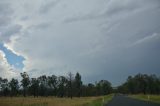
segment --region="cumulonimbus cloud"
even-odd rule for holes
[[[74,73],[78,71],[84,76],[82,80],[89,81],[104,79],[112,80],[114,84],[117,84],[124,80],[124,76],[140,72],[150,73],[152,72],[145,69],[150,69],[154,73],[159,74],[160,65],[156,65],[151,63],[160,63],[160,59],[158,54],[160,51],[156,49],[159,44],[160,38],[153,39],[149,42],[145,43],[141,40],[148,39],[146,37],[155,33],[159,34],[160,22],[159,23],[160,15],[160,5],[159,0],[126,0],[122,2],[121,0],[82,0],[78,1],[72,0],[60,0],[60,2],[56,2],[50,3],[51,1],[46,0],[43,6],[43,0],[36,0],[32,2],[26,0],[23,2],[9,2],[9,7],[12,7],[13,17],[10,17],[10,21],[11,25],[4,23],[3,24],[11,26],[18,25],[12,29],[8,35],[7,40],[1,40],[7,48],[11,50],[15,53],[24,57],[24,67],[22,71],[26,71],[35,77],[44,74],[48,75],[53,74],[59,75],[68,73],[70,71]],[[137,46],[129,46],[137,42],[142,42]],[[0,28],[5,29],[5,33],[10,30],[0,27]],[[4,39],[5,36],[1,34],[0,37]]]

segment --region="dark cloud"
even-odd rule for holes
[[[10,37],[20,32],[20,31],[22,27],[19,25],[12,25],[14,26],[9,26],[1,29],[3,29],[1,32],[1,39],[3,43],[4,41],[7,42],[10,40]]]
[[[125,16],[129,14],[131,14],[137,10],[139,10],[143,8],[144,7],[146,7],[143,4],[143,2],[138,2],[137,4],[137,1],[126,1],[122,3],[120,2],[122,1],[117,0],[119,1],[111,0],[107,0],[109,1],[105,1],[104,4],[106,4],[104,8],[103,7],[103,12],[98,11],[96,10],[92,11],[87,14],[81,15],[83,14],[78,14],[77,16],[73,16],[69,17],[63,21],[67,23],[81,21],[89,20],[100,19],[102,19],[106,20],[112,18],[112,17],[116,17]],[[151,3],[151,4],[156,2],[148,2],[145,4]],[[107,19],[106,18],[107,16]]]
[[[5,30],[7,31],[5,33],[4,31],[4,36],[10,36],[15,34],[19,32],[21,28],[21,26],[19,25],[13,25],[15,26],[11,26]]]
[[[14,12],[10,5],[10,3],[6,1],[7,2],[0,2],[0,40],[1,42],[8,41],[12,35],[13,35],[19,32],[21,28],[21,26],[19,25],[17,25],[12,22],[14,20],[12,20]]]
[[[159,48],[160,42],[160,4],[159,0],[124,0],[123,2],[120,0],[87,0],[89,1],[83,0],[78,1],[72,0],[62,1],[64,2],[56,1],[37,1],[31,4],[30,1],[26,1],[28,9],[18,4],[19,2],[10,3],[15,7],[13,13],[16,12],[15,18],[7,19],[9,13],[5,12],[2,17],[6,17],[7,20],[12,20],[8,23],[2,22],[1,33],[1,38],[6,39],[11,39],[9,43],[4,42],[7,47],[25,57],[24,66],[25,64],[23,71],[27,71],[33,76],[38,76],[42,74],[52,75],[53,74],[59,75],[63,74],[64,75],[70,71],[74,73],[78,71],[81,73],[85,82],[89,81],[93,82],[102,79],[107,79],[117,85],[126,79],[128,75],[133,75],[139,73],[151,73],[160,75],[160,56],[159,58],[160,50]],[[11,36],[17,34],[19,39],[12,39]],[[32,6],[32,11],[29,10]]]
[[[9,3],[1,2],[0,3],[0,28],[6,26],[10,23],[11,19],[11,18],[13,11],[10,6]]]
[[[44,14],[48,12],[49,10],[50,12],[50,8],[51,9],[57,5],[61,0],[56,0],[49,2],[45,2],[45,3],[41,5],[40,9],[40,13]]]

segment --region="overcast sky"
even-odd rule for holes
[[[93,82],[97,80],[104,79],[108,80],[114,84],[112,85],[119,85],[126,79],[128,75],[134,75],[138,73],[156,74],[160,77],[160,0],[0,0],[0,76],[8,78],[15,77],[19,77],[19,73],[25,71],[29,73],[31,77],[36,77],[44,74],[49,75],[53,74],[58,75],[67,75],[68,71],[74,73],[79,72],[82,76],[83,82]]]

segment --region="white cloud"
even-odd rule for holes
[[[6,57],[5,59],[5,55],[4,52],[0,50],[0,77],[7,78],[11,79],[9,78],[13,77],[17,77],[19,73],[15,73],[18,71],[12,66],[8,64],[10,63],[8,63]]]
[[[152,35],[144,37],[145,38],[140,39],[132,44],[132,46],[139,45],[137,44],[145,43],[154,39],[155,37],[155,39],[160,37],[160,35],[156,33],[153,33]]]

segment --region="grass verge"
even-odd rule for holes
[[[0,97],[0,106],[102,106],[103,104],[103,100],[105,104],[106,101],[107,102],[112,99],[112,95],[108,95],[107,96],[91,97],[72,98],[74,99],[67,98],[63,98],[49,97],[41,97],[37,98],[29,97],[23,98],[25,97]]]
[[[160,95],[147,95],[140,94],[136,95],[130,95],[129,97],[136,99],[143,100],[143,101],[147,101],[151,102],[158,103],[160,104]]]
[[[109,102],[113,97],[113,94],[109,94],[111,95],[102,96],[97,99],[92,101],[89,103],[82,105],[85,106],[103,106]]]

